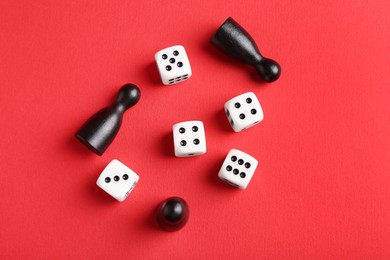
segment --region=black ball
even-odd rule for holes
[[[117,104],[123,105],[125,109],[128,109],[138,103],[139,100],[141,95],[140,89],[135,85],[130,83],[129,83],[125,85],[120,88],[116,101]]]
[[[280,76],[281,72],[281,68],[279,64],[275,61],[267,58],[264,58],[261,62],[255,65],[257,71],[264,81],[268,82],[272,82],[277,80]]]
[[[158,207],[157,212],[157,222],[164,230],[169,231],[177,231],[183,227],[184,227],[188,220],[189,216],[189,210],[188,205],[184,199],[177,197],[171,197],[162,202]]]

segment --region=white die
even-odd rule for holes
[[[159,51],[155,54],[155,58],[161,79],[164,85],[170,85],[178,83],[186,80],[191,77],[192,73],[191,67],[189,61],[187,54],[183,46],[179,45],[169,47]]]
[[[257,160],[251,156],[239,150],[235,149],[231,149],[226,157],[222,166],[219,172],[218,177],[222,180],[233,186],[237,187],[241,189],[246,189],[255,171],[258,164]]]
[[[133,189],[139,180],[139,176],[125,165],[117,160],[114,159],[109,163],[100,175],[96,183],[99,187],[105,191],[117,200],[121,202],[125,200]]]
[[[175,156],[178,157],[188,157],[200,155],[206,153],[206,141],[204,127],[203,123],[200,121],[187,121],[185,122],[181,122],[173,125],[173,133]]]
[[[262,121],[264,117],[262,108],[257,98],[253,92],[248,92],[243,94],[242,94],[233,98],[225,103],[224,108],[225,112],[230,124],[235,132],[239,132],[255,125]]]

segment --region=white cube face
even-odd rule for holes
[[[139,176],[125,165],[117,160],[112,160],[106,167],[100,175],[96,183],[97,185],[117,200],[121,202],[125,200],[133,189],[139,180]]]
[[[180,82],[184,81],[190,78],[192,74],[191,68],[187,54],[183,46],[179,45],[169,47],[159,51],[155,54],[155,58],[161,79],[164,85],[169,85],[176,84]]]
[[[262,108],[257,98],[253,92],[248,92],[237,96],[230,100],[225,103],[224,108],[225,112],[230,124],[235,132],[239,132],[255,125],[262,121],[264,117]]]
[[[229,150],[229,152],[219,172],[218,177],[222,180],[231,185],[242,189],[246,189],[257,167],[258,163],[256,159],[249,155],[241,151],[236,149]]]
[[[206,153],[206,141],[204,127],[203,123],[200,121],[186,121],[173,125],[173,133],[175,156],[178,157],[188,157],[200,155]]]

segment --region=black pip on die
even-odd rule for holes
[[[262,121],[264,117],[262,109],[260,104],[257,98],[253,92],[249,92],[242,94],[233,98],[225,103],[224,108],[227,117],[231,126],[235,132],[239,132],[255,125]]]
[[[133,189],[139,180],[139,176],[125,165],[117,160],[114,159],[108,164],[99,177],[96,183],[99,187],[109,194],[117,200],[121,202],[125,200]]]
[[[173,125],[173,133],[175,156],[178,157],[188,157],[200,155],[206,153],[206,141],[204,127],[203,123],[200,121],[187,121],[185,122],[181,122]]]
[[[178,83],[186,80],[191,77],[192,73],[191,68],[187,54],[183,46],[179,45],[169,47],[159,51],[155,54],[155,58],[161,79],[164,85],[170,85]]]
[[[246,189],[257,167],[258,163],[256,159],[249,155],[237,149],[233,149],[229,151],[219,172],[218,176],[220,179],[233,186],[242,189]]]

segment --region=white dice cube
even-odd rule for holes
[[[163,84],[166,85],[170,85],[178,83],[186,80],[190,78],[192,74],[190,63],[186,52],[183,46],[179,45],[174,45],[176,46],[169,47],[159,51],[155,54],[155,58],[160,76]]]
[[[206,153],[206,141],[204,127],[203,123],[200,121],[187,121],[185,122],[181,122],[173,125],[173,133],[175,156],[178,157],[188,157],[200,155]]]
[[[235,149],[231,149],[226,157],[220,170],[218,176],[220,179],[233,186],[242,189],[246,189],[250,181],[253,176],[258,164],[257,160],[251,156],[239,150]]]
[[[117,200],[121,202],[125,200],[133,189],[139,180],[139,176],[125,165],[119,161],[114,159],[109,163],[100,175],[96,183],[99,187],[109,194]]]
[[[224,108],[227,117],[231,126],[235,132],[239,132],[255,125],[262,121],[264,117],[262,108],[256,96],[253,92],[248,92],[243,94],[242,94],[233,98],[225,103]]]

